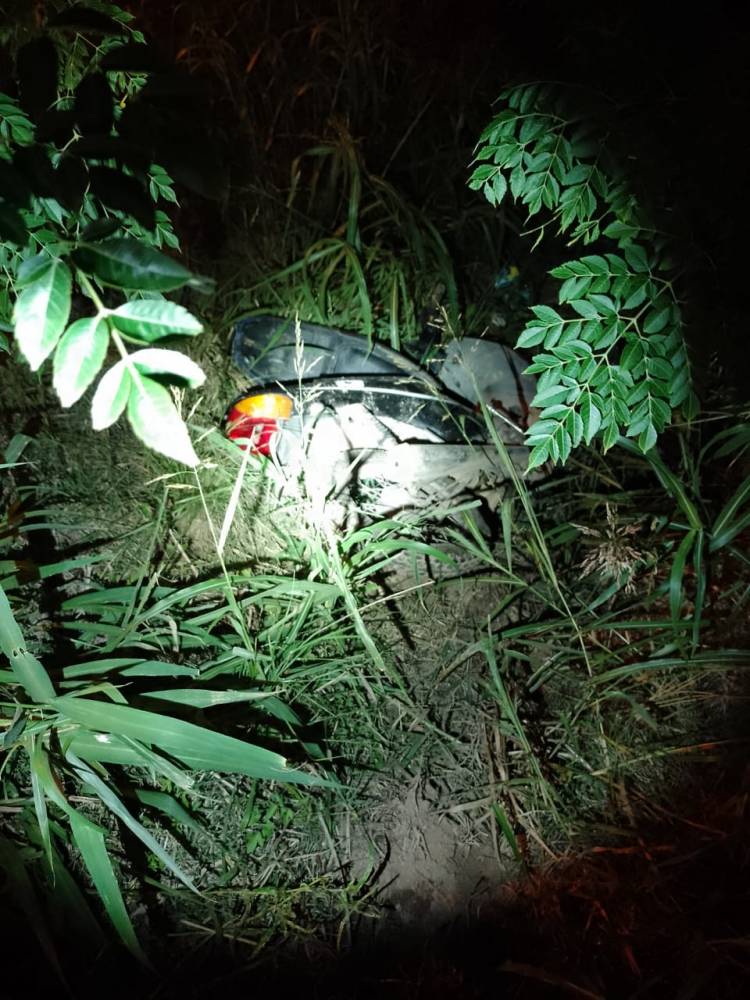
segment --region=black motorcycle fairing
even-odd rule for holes
[[[251,384],[290,383],[302,379],[336,376],[357,376],[415,374],[422,370],[414,361],[378,342],[369,343],[361,334],[347,333],[308,322],[299,322],[299,336],[295,320],[262,315],[246,317],[237,322],[232,336],[231,353],[234,364],[251,380]]]

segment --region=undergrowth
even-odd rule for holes
[[[237,316],[261,310],[337,326],[408,349],[426,329],[443,340],[465,332],[504,339],[524,324],[528,283],[541,288],[539,265],[516,267],[518,218],[468,200],[444,165],[468,162],[477,130],[462,123],[456,97],[435,129],[428,73],[415,89],[415,104],[394,114],[407,55],[380,33],[384,12],[356,3],[279,27],[260,3],[229,21],[225,3],[173,29],[193,70],[217,81],[217,119],[236,123],[249,147],[232,149],[233,180],[222,210],[189,200],[177,221],[188,256],[219,280],[204,341],[191,344],[191,356],[212,374],[195,404],[181,400],[202,463],[192,472],[140,448],[117,426],[93,436],[74,418],[52,410],[44,376],[3,378],[2,578],[31,652],[44,661],[61,692],[98,684],[154,711],[165,694],[158,670],[132,672],[133,665],[157,661],[183,679],[170,707],[179,718],[281,750],[295,765],[337,778],[337,787],[315,790],[209,771],[187,788],[179,771],[151,769],[137,798],[133,772],[124,768],[127,803],[201,892],[194,894],[86,792],[75,798],[86,816],[102,824],[136,932],[183,986],[214,977],[217,957],[245,969],[291,947],[309,956],[335,956],[395,908],[386,880],[393,812],[413,798],[463,850],[488,844],[489,860],[481,875],[494,884],[576,858],[577,851],[634,852],[644,825],[678,811],[718,775],[726,777],[743,751],[748,595],[747,412],[720,402],[701,419],[666,431],[661,452],[638,455],[622,441],[603,456],[595,448],[573,458],[566,469],[531,485],[511,469],[491,540],[461,511],[367,525],[339,535],[315,527],[302,496],[278,490],[269,465],[244,458],[217,430],[225,406],[243,385],[227,363],[228,330]],[[60,913],[71,911],[93,936],[96,926],[79,896],[100,916],[90,883],[54,808],[50,819],[60,855],[54,886],[44,868],[45,840],[35,833],[32,775],[17,753],[1,765],[3,827],[28,872],[40,879],[42,907],[25,913],[62,936]],[[19,689],[3,676],[4,749],[18,738]],[[90,968],[90,983],[109,960],[103,944]],[[312,44],[319,53],[313,73],[298,54]],[[216,247],[200,223],[217,226]]]

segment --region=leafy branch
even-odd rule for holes
[[[211,285],[159,250],[163,243],[174,249],[179,245],[166,213],[154,209],[157,201],[176,202],[170,174],[152,159],[154,142],[133,134],[133,124],[144,120],[144,89],[155,58],[139,33],[126,27],[130,16],[112,7],[105,13],[76,6],[49,20],[47,31],[20,48],[16,60],[19,100],[0,93],[0,265],[7,281],[0,297],[0,330],[13,335],[19,350],[34,372],[52,356],[54,388],[64,408],[75,404],[99,377],[112,346],[120,359],[100,377],[90,405],[93,429],[109,427],[125,412],[133,430],[148,446],[190,467],[199,463],[185,425],[164,381],[198,388],[206,378],[198,366],[179,352],[152,345],[171,335],[193,336],[202,331],[201,323],[183,307],[164,298],[165,294],[188,286],[206,292]],[[94,315],[81,315],[74,298],[76,290],[94,305]],[[85,36],[95,36],[98,42],[82,49],[78,43]],[[8,338],[0,333],[0,349],[10,350]],[[126,342],[140,348],[129,355]]]
[[[606,136],[597,136],[587,122],[567,114],[551,85],[531,84],[508,89],[500,97],[506,104],[480,136],[469,186],[482,192],[492,205],[498,206],[508,194],[526,208],[528,219],[546,210],[549,219],[537,227],[536,246],[550,225],[572,245],[599,242],[603,251],[563,262],[549,273],[560,282],[558,307],[538,304],[516,344],[520,348],[544,348],[534,355],[527,372],[538,376],[538,393],[531,404],[541,412],[526,434],[530,452],[529,469],[551,461],[565,464],[573,448],[600,438],[606,452],[623,436],[635,439],[641,451],[649,452],[679,406],[690,416],[697,410],[683,335],[682,309],[673,282],[673,269],[664,240],[648,225],[635,198],[607,154]]]

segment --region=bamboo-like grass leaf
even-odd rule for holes
[[[711,551],[715,551],[723,547],[733,540],[750,522],[750,515],[746,512],[744,516],[738,518],[737,514],[742,506],[750,497],[750,477],[747,477],[741,484],[716,518],[713,526],[710,547]]]
[[[204,836],[210,836],[204,827],[171,795],[167,793],[149,789],[137,789],[136,795],[140,802],[147,806],[158,810],[175,822],[196,834]]]
[[[597,685],[636,675],[681,668],[690,668],[703,671],[711,670],[729,670],[750,666],[750,653],[744,650],[723,649],[700,653],[687,657],[664,656],[632,663],[603,672],[592,679],[592,683]]]
[[[131,748],[141,759],[143,764],[151,770],[176,786],[185,790],[191,790],[195,783],[193,777],[161,755],[137,741],[122,735],[118,738],[126,746]]]
[[[269,750],[182,720],[121,705],[115,705],[69,695],[55,698],[51,705],[65,717],[93,731],[104,734],[125,735],[171,754],[188,767],[198,770],[244,773],[252,777],[311,785],[331,785],[330,781],[288,767],[286,758]]]
[[[107,808],[122,821],[141,842],[188,888],[195,892],[198,891],[193,882],[169,853],[156,839],[128,810],[114,791],[82,760],[69,748],[65,756],[75,769],[80,779],[92,789]]]
[[[522,856],[517,839],[506,814],[501,805],[497,802],[493,802],[492,807],[493,813],[504,838],[508,844],[516,861],[522,861]]]
[[[86,942],[87,947],[99,950],[106,946],[105,936],[84,895],[65,866],[58,851],[53,847],[53,866],[52,879],[55,905],[63,912],[67,924],[72,924],[71,931],[78,939]]]
[[[33,802],[39,828],[40,837],[51,871],[54,871],[53,858],[53,850],[44,787],[39,775],[40,741],[37,736],[30,736],[28,748],[29,752]]]
[[[16,681],[21,684],[30,698],[37,703],[43,703],[55,697],[55,690],[44,666],[31,654],[26,650],[24,637],[16,621],[4,591],[0,586],[0,649],[8,659]]]
[[[71,828],[75,844],[91,877],[94,886],[117,933],[130,952],[143,964],[148,966],[149,962],[138,941],[126,907],[105,841],[103,832],[77,813],[71,816]]]
[[[695,505],[688,495],[684,485],[665,464],[655,449],[651,449],[645,456],[635,444],[624,437],[619,437],[617,443],[632,454],[645,458],[651,466],[663,486],[674,499],[687,519],[691,529],[700,530],[704,527],[701,517]]]
[[[698,648],[707,584],[707,569],[705,563],[705,535],[704,531],[698,531],[696,535],[692,559],[696,583],[695,590],[692,637],[693,650]]]
[[[683,595],[683,579],[687,557],[693,548],[697,534],[696,530],[691,530],[684,536],[677,549],[672,564],[669,581],[669,597],[670,611],[673,625],[677,626],[679,622]]]
[[[171,677],[183,676],[194,678],[197,674],[196,668],[162,661],[143,660],[131,657],[121,658],[104,658],[72,665],[63,668],[63,674],[66,679],[94,676],[102,673],[119,672],[126,676]]]
[[[66,751],[71,750],[78,756],[89,762],[120,765],[138,768],[144,766],[143,758],[130,746],[117,736],[100,734],[83,729],[79,729],[71,734],[66,734],[63,744]]]
[[[145,692],[145,696],[201,709],[205,709],[223,705],[256,701],[261,703],[260,707],[263,707],[263,702],[272,697],[272,695],[257,691],[215,690],[196,688],[176,688]]]

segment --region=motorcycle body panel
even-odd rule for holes
[[[485,496],[493,507],[503,492],[497,486],[508,478],[486,422],[486,413],[492,411],[494,428],[520,473],[525,467],[529,451],[523,442],[523,426],[529,415],[535,380],[522,374],[525,363],[519,355],[498,343],[468,338],[440,349],[425,366],[380,344],[369,345],[364,337],[310,324],[259,316],[239,321],[232,338],[232,358],[252,385],[229,409],[228,435],[270,456],[287,483],[304,478],[306,491],[320,515],[336,506],[335,520],[342,523],[354,507],[369,517],[387,516],[407,508],[419,508],[469,495]],[[280,420],[255,417],[245,424],[240,409],[262,413],[264,399],[289,399],[290,415]]]

